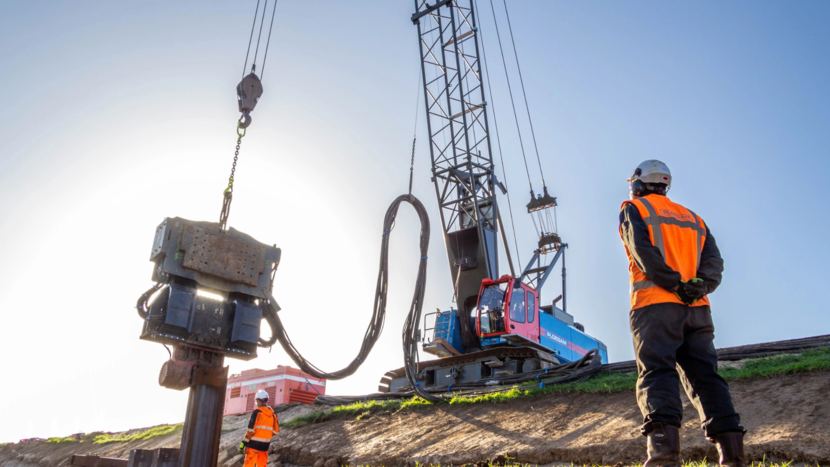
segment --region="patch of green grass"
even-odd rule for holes
[[[172,425],[161,425],[131,434],[123,433],[115,434],[105,433],[98,435],[93,438],[93,444],[100,445],[104,444],[126,442],[146,440],[156,437],[163,436],[175,433],[181,433],[183,429],[183,423]]]
[[[484,403],[501,403],[521,398],[569,392],[579,393],[606,394],[632,390],[636,387],[637,373],[599,374],[587,380],[554,385],[540,385],[536,383],[528,383],[498,392],[475,396],[455,396],[448,400],[437,404],[464,405]],[[824,370],[830,369],[830,347],[805,351],[800,354],[788,354],[745,360],[741,368],[722,368],[718,371],[727,381]],[[335,416],[345,416],[363,420],[372,413],[381,412],[393,413],[399,410],[420,408],[436,404],[415,396],[415,398],[403,400],[357,402],[297,417],[281,425],[293,429],[308,424],[319,423]],[[693,463],[684,466],[689,467],[704,467]],[[760,464],[756,467],[770,467],[774,464]]]
[[[313,424],[322,422],[329,418],[332,414],[332,410],[326,410],[322,411],[318,411],[296,417],[285,422],[280,422],[280,428],[295,428],[309,424]]]
[[[632,389],[635,387],[637,376],[632,373],[617,373],[615,374],[601,374],[584,381],[552,385],[541,385],[537,383],[527,383],[504,391],[469,397],[456,396],[449,400],[449,405],[465,405],[481,403],[501,403],[525,397],[571,392],[576,393],[614,393]]]
[[[746,360],[741,368],[724,368],[719,371],[726,380],[737,380],[814,371],[830,369],[830,348],[821,348],[805,351],[800,354],[785,354],[757,359]]]
[[[414,397],[409,399],[394,401],[389,401],[391,406],[400,405],[400,409],[404,410],[407,409],[416,409],[432,405],[432,402],[426,400],[420,397]]]
[[[53,437],[47,439],[46,442],[54,444],[71,443],[83,443],[84,441],[74,437]]]
[[[412,408],[424,405],[429,405],[429,402],[416,397],[406,400],[375,401],[357,402],[350,404],[333,407],[332,409],[314,412],[296,417],[280,424],[281,427],[294,428],[310,424],[319,423],[336,416],[354,417],[356,419],[361,419],[365,418],[372,413],[383,412],[391,413],[401,409],[405,404],[407,408]]]

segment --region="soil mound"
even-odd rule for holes
[[[439,405],[391,413],[369,413],[359,419],[341,418],[282,431],[272,444],[269,464],[312,466],[356,465],[473,464],[491,459],[508,459],[512,462],[534,464],[565,463],[596,465],[628,465],[642,462],[646,439],[639,434],[641,419],[632,391],[611,394],[555,394],[520,399],[500,404]],[[830,461],[830,410],[830,371],[814,372],[730,382],[734,401],[748,431],[746,438],[748,458],[758,460],[829,465]],[[127,458],[130,449],[178,446],[178,435],[173,434],[136,442],[115,443],[101,446],[78,443],[51,443],[36,441],[0,446],[0,467],[66,466],[72,454],[95,454],[101,456]],[[694,408],[684,395],[684,426],[682,432],[682,457],[691,460],[716,459],[716,450],[703,437]],[[247,415],[225,417],[218,466],[239,467],[243,461],[235,451],[245,431]],[[292,407],[279,414],[281,422],[327,407],[313,406]]]

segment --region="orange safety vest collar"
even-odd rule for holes
[[[702,219],[694,213],[681,205],[670,201],[667,197],[658,195],[646,195],[648,196],[624,202],[622,207],[630,203],[636,207],[648,228],[651,243],[659,249],[668,266],[680,273],[682,281],[688,281],[697,276],[703,248],[706,238],[706,227]],[[675,294],[658,286],[647,277],[636,265],[626,245],[626,251],[629,261],[631,304],[631,310],[658,303],[683,303]],[[708,297],[704,297],[690,306],[709,306]]]

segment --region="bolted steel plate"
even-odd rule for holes
[[[266,257],[266,248],[260,244],[251,242],[222,233],[212,233],[200,227],[191,224],[186,226],[182,241],[182,245],[187,247],[184,259],[183,267],[217,276],[229,280],[246,284],[250,286],[257,286],[260,274],[263,270]]]

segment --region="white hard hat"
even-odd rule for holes
[[[267,400],[270,398],[269,397],[268,393],[264,390],[260,390],[255,394],[255,399],[260,400]]]
[[[666,164],[658,160],[646,160],[639,165],[628,180],[630,182],[638,180],[648,184],[655,184],[657,183],[664,184],[670,187],[672,178],[671,173]]]

